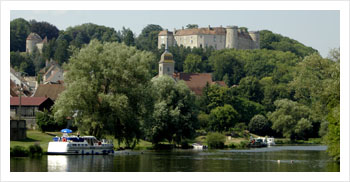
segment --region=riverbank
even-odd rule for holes
[[[51,139],[56,136],[61,136],[60,132],[43,132],[36,130],[27,130],[27,137],[25,140],[15,141],[10,141],[10,146],[12,149],[16,146],[20,146],[29,151],[29,147],[36,145],[41,147],[43,153],[47,153],[48,143],[53,140]],[[237,138],[231,137],[226,137],[224,144],[224,148],[246,148],[246,143],[250,141],[248,138],[238,137]],[[277,145],[300,144],[323,144],[321,138],[311,139],[306,141],[302,140],[292,141],[288,139],[282,138],[274,138]],[[146,150],[155,149],[152,143],[144,140],[140,140],[138,144],[135,146],[134,150]],[[187,145],[191,145],[193,143],[200,143],[204,145],[208,145],[206,136],[199,136],[194,139],[186,141]],[[116,150],[117,149],[125,149],[125,143],[118,144],[118,140],[112,140]],[[168,141],[161,144],[169,145]],[[253,137],[258,137],[260,136],[252,134]]]

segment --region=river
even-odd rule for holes
[[[339,172],[340,168],[339,164],[333,162],[326,152],[327,146],[276,146],[264,148],[260,148],[240,150],[186,150],[156,151],[126,151],[112,155],[45,155],[41,157],[32,158],[28,157],[11,157],[10,161],[10,165],[11,172]]]

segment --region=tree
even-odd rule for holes
[[[239,83],[240,79],[244,77],[244,64],[241,60],[239,53],[237,51],[227,50],[224,50],[216,52],[209,57],[209,62],[211,65],[214,72],[213,71],[213,76],[214,80],[223,80],[223,79],[226,74],[228,78],[227,80],[229,86],[231,86]]]
[[[187,26],[186,24],[186,29],[191,29],[198,28],[198,24],[188,24]]]
[[[17,18],[19,19],[15,19],[10,22],[10,51],[16,51],[25,52],[26,50],[26,39],[30,32],[30,24],[26,20],[22,18]]]
[[[250,76],[249,76],[242,78],[240,81],[238,88],[240,96],[244,97],[250,100],[255,102],[260,103],[263,98],[263,92],[260,84],[258,79],[254,77]]]
[[[103,43],[93,39],[87,46],[73,52],[68,64],[63,67],[67,70],[65,77],[66,90],[62,92],[54,106],[55,120],[69,116],[74,118],[74,124],[81,133],[99,137],[109,134],[118,139],[118,142],[125,142],[128,147],[132,146],[141,136],[141,131],[140,126],[149,114],[149,108],[153,107],[150,99],[149,90],[150,86],[149,63],[154,57],[151,53],[138,51],[134,48],[115,42],[111,43],[107,42]]]
[[[207,139],[208,147],[211,148],[224,148],[224,144],[226,140],[226,139],[225,135],[217,132],[212,132],[207,135]]]
[[[60,63],[60,64],[64,64],[63,63],[68,61],[69,56],[68,49],[69,44],[68,43],[65,39],[60,39],[60,38],[56,40],[56,44],[55,48],[56,47],[54,55],[54,59]]]
[[[260,30],[260,48],[263,49],[274,50],[289,51],[301,57],[305,57],[306,56],[317,52],[318,51],[312,48],[313,47],[308,47],[304,45],[297,41],[287,37],[285,37],[279,34],[276,34],[270,31],[266,30],[262,30],[261,32]]]
[[[154,52],[158,50],[158,35],[160,31],[162,31],[163,28],[161,26],[153,24],[150,24],[143,28],[143,29],[141,33],[138,37],[136,41],[136,47],[141,50],[145,50]]]
[[[188,54],[184,63],[184,72],[187,73],[200,73],[202,69],[202,64],[201,64],[202,62],[201,57],[199,55],[189,54]]]
[[[326,137],[326,142],[328,146],[328,150],[327,148],[328,153],[332,156],[335,161],[340,162],[340,105],[339,105],[332,109],[332,110],[328,115],[327,120],[329,121],[328,130]]]
[[[152,141],[152,143],[156,144],[162,141],[166,140],[169,142],[174,142],[180,144],[183,139],[190,138],[194,136],[195,131],[198,127],[197,118],[197,111],[195,103],[195,96],[183,81],[176,82],[170,77],[166,76],[162,76],[152,80],[153,86],[153,92],[155,95],[155,104],[152,119],[147,122],[145,126],[148,139]]]
[[[278,100],[274,102],[276,107],[276,111],[268,113],[268,118],[272,123],[272,129],[282,133],[284,137],[290,138],[291,140],[300,139],[307,139],[312,131],[313,125],[311,115],[311,110],[307,107],[303,105],[296,102],[285,99],[281,99],[283,100]]]
[[[237,122],[238,116],[238,112],[230,105],[225,104],[224,106],[215,108],[216,109],[211,110],[210,115],[210,120],[209,125],[212,131],[219,131],[217,132],[229,131],[229,129],[234,127],[235,123]]]
[[[266,135],[271,134],[271,124],[266,118],[266,117],[260,114],[256,115],[250,120],[248,127],[250,132],[255,134],[263,136]]]
[[[41,22],[37,22],[36,20],[31,20],[29,21],[30,25],[30,29],[32,33],[33,32],[37,33],[43,40],[46,36],[50,41],[50,39],[57,38],[59,35],[59,31],[57,27],[49,23],[44,21]]]
[[[135,44],[134,34],[133,33],[130,28],[127,28],[123,27],[122,32],[122,42],[123,42],[128,46],[134,46]]]

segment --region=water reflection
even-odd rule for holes
[[[298,172],[302,171],[309,172],[324,172],[339,171],[339,164],[332,162],[331,158],[327,155],[325,146],[278,146],[274,147],[245,150],[206,150],[202,151],[188,150],[157,151],[135,152],[113,155],[54,155],[44,156],[40,158],[11,158],[11,171],[29,171],[70,172],[175,172],[179,171],[184,172]]]
[[[94,171],[92,172],[107,171],[113,168],[113,156],[109,155],[48,155],[47,158],[48,164],[47,166],[48,172],[85,172]]]

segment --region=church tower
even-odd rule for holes
[[[175,61],[173,60],[173,56],[167,49],[167,44],[166,47],[165,51],[161,56],[161,58],[159,64],[159,76],[167,75],[171,77],[173,76],[174,71],[174,67]]]

